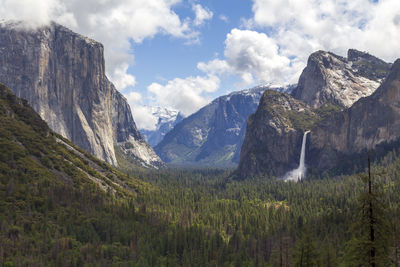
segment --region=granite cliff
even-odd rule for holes
[[[397,78],[400,74],[400,62],[396,62],[393,66],[369,54],[350,49],[347,58],[343,58],[332,53],[321,51],[316,52],[311,55],[298,83],[291,96],[274,92],[266,91],[255,114],[249,117],[245,139],[241,150],[239,166],[237,170],[238,177],[242,178],[259,175],[273,175],[281,177],[287,172],[297,167],[303,134],[307,130],[311,130],[308,139],[306,164],[318,173],[334,170],[339,173],[360,163],[354,160],[365,156],[365,150],[375,149],[381,145],[387,146],[398,139],[400,135],[400,114],[397,97],[399,88],[396,84]]]
[[[320,119],[320,115],[304,102],[295,99],[291,95],[270,90],[266,90],[263,95],[256,112],[250,116],[248,120],[245,138],[241,149],[239,165],[237,171],[237,175],[242,178],[265,174],[281,176],[289,170],[297,167],[299,160],[301,143],[304,131],[310,129],[315,122]]]
[[[380,146],[389,146],[399,140],[400,134],[400,60],[398,59],[393,65],[388,75],[380,87],[370,96],[359,100],[352,107],[328,117],[315,125],[310,134],[310,140],[308,165],[317,169],[331,169],[344,164],[346,161],[361,157],[365,158],[367,150],[380,150]],[[381,151],[378,153],[383,153],[386,151]]]
[[[304,101],[312,107],[317,108],[326,103],[334,104],[345,108],[349,107],[359,99],[371,95],[379,86],[386,75],[390,68],[390,64],[367,53],[358,51],[353,49],[350,49],[346,58],[334,54],[330,52],[318,51],[310,55],[306,67],[303,71],[299,79],[298,85],[293,91],[292,95],[297,99]]]
[[[118,165],[115,149],[121,149],[125,157],[134,158],[135,162],[145,166],[160,167],[163,163],[145,141],[137,129],[126,100],[106,77],[102,44],[73,32],[63,26],[53,23],[49,26],[33,30],[24,29],[19,22],[2,22],[0,26],[0,81],[10,87],[17,96],[26,99],[33,108],[48,124],[51,129],[65,137],[95,156],[114,165]]]

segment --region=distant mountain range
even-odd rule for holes
[[[291,137],[292,141],[285,141],[287,146],[277,146],[278,142],[273,138],[276,130],[281,135],[286,132],[296,131],[296,125],[291,125],[289,121],[293,119],[299,119],[306,109],[315,113],[316,118],[301,118],[315,122],[321,120],[327,113],[348,108],[361,98],[371,95],[379,86],[392,65],[365,52],[350,49],[346,58],[324,51],[318,51],[310,55],[308,62],[299,79],[298,85],[290,86],[286,88],[272,88],[268,86],[260,86],[252,89],[235,92],[228,95],[219,97],[206,106],[176,125],[154,149],[162,160],[171,165],[216,166],[220,167],[235,166],[242,156],[244,162],[239,169],[251,169],[245,155],[250,156],[254,154],[246,144],[241,156],[240,151],[244,138],[248,116],[256,111],[260,98],[265,90],[272,89],[281,93],[289,93],[289,96],[276,97],[262,100],[264,111],[272,111],[269,115],[257,122],[255,127],[250,120],[251,128],[249,136],[257,134],[258,128],[273,127],[273,131],[263,131],[252,141],[247,140],[249,144],[253,143],[254,149],[264,151],[265,146],[269,149],[274,160],[262,163],[262,169],[268,169],[270,164],[274,165],[275,160],[282,156],[286,158],[278,169],[279,174],[290,166],[294,166],[298,159],[292,161],[292,152],[297,154],[297,150],[288,153],[289,146],[298,148],[302,133],[297,133]],[[290,105],[298,105],[296,101],[302,101],[305,105],[297,116]],[[272,149],[264,144],[260,145],[261,138],[277,148]],[[282,103],[286,103],[281,113],[279,108]],[[284,129],[279,130],[281,122],[285,125]],[[289,112],[292,117],[286,122]],[[250,171],[251,174],[255,174],[259,171]],[[290,157],[291,164],[287,165]],[[284,102],[283,98],[287,98]]]
[[[161,142],[165,135],[167,133],[178,123],[185,117],[178,111],[170,108],[154,107],[148,107],[149,111],[153,116],[157,118],[157,123],[154,130],[139,129],[148,143],[153,147],[154,147]]]
[[[294,86],[279,87],[269,86],[259,86],[251,89],[235,92],[219,97],[206,106],[190,116],[184,119],[173,128],[154,149],[164,162],[171,165],[186,166],[212,166],[225,167],[234,166],[238,163],[240,148],[244,138],[245,128],[248,116],[256,111],[260,99],[263,93],[267,89],[272,89],[284,92],[290,92]]]

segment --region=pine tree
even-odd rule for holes
[[[294,266],[299,267],[310,267],[317,266],[317,262],[318,254],[316,250],[314,242],[311,231],[311,227],[307,227],[303,233],[302,232],[301,237],[298,241],[298,244],[297,244],[294,257]]]
[[[373,267],[378,266],[389,266],[389,236],[390,229],[386,214],[386,208],[384,202],[384,196],[382,192],[379,188],[379,184],[371,177],[370,158],[368,155],[368,174],[360,175],[360,177],[366,185],[366,190],[359,195],[356,213],[356,219],[352,227],[353,235],[352,239],[347,244],[346,249],[346,253],[344,258],[346,266],[369,266]],[[384,171],[379,174],[376,174],[376,178],[384,174]]]

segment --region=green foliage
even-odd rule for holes
[[[373,262],[378,266],[390,266],[389,254],[390,232],[391,231],[388,219],[388,215],[383,192],[379,188],[379,181],[383,178],[379,175],[375,174],[375,183],[371,185],[371,191],[368,190],[368,175],[362,175],[360,176],[364,183],[367,185],[365,191],[360,193],[357,201],[357,205],[356,209],[357,215],[351,229],[353,234],[352,238],[347,244],[345,258],[346,266],[374,266],[370,264]],[[370,257],[373,250],[374,256]]]
[[[315,112],[321,117],[319,118],[323,119],[329,116],[334,113],[339,112],[343,109],[339,106],[329,103],[325,103],[320,107],[315,110]]]
[[[364,183],[356,176],[344,176],[321,179],[312,178],[298,183],[288,183],[269,177],[257,177],[239,181],[232,180],[230,171],[213,169],[181,169],[147,170],[140,168],[126,168],[124,173],[95,158],[49,130],[38,117],[29,118],[35,112],[9,93],[0,89],[0,265],[5,266],[294,266],[303,251],[304,266],[338,266],[348,260],[346,250],[356,247],[351,240],[362,240],[362,231],[352,237],[352,223],[360,218],[360,194],[364,189]],[[385,209],[389,208],[391,215],[388,224],[393,233],[389,238],[383,255],[395,265],[399,262],[400,183],[400,160],[395,150],[379,163],[386,169],[386,174],[376,180],[380,195],[375,195]]]
[[[295,254],[294,265],[300,267],[310,267],[317,266],[317,261],[318,255],[316,252],[316,248],[312,237],[311,230],[309,229],[304,232],[303,232],[295,250]]]
[[[309,130],[313,127],[314,124],[320,120],[319,116],[312,112],[304,111],[306,112],[299,112],[292,110],[291,110],[287,112],[287,115],[294,129],[300,129],[304,131]]]
[[[331,104],[325,104],[320,107],[314,110],[314,112],[306,111],[302,112],[298,112],[293,110],[287,111],[287,115],[292,125],[295,129],[300,129],[304,131],[312,129],[315,124],[334,113],[341,111],[341,107]]]

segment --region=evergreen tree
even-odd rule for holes
[[[373,267],[378,266],[390,266],[389,259],[389,236],[390,228],[388,223],[383,191],[379,187],[377,181],[374,182],[371,175],[370,160],[368,155],[368,174],[359,175],[366,186],[366,190],[360,193],[357,204],[356,216],[355,221],[352,227],[353,235],[352,239],[347,243],[345,256],[344,258],[346,266],[369,266]],[[374,175],[377,177],[381,177],[385,172],[381,172]]]
[[[297,267],[310,267],[317,266],[317,262],[318,254],[316,250],[310,227],[307,227],[303,233],[302,232],[301,237],[299,240],[295,251],[294,260],[294,265]]]

